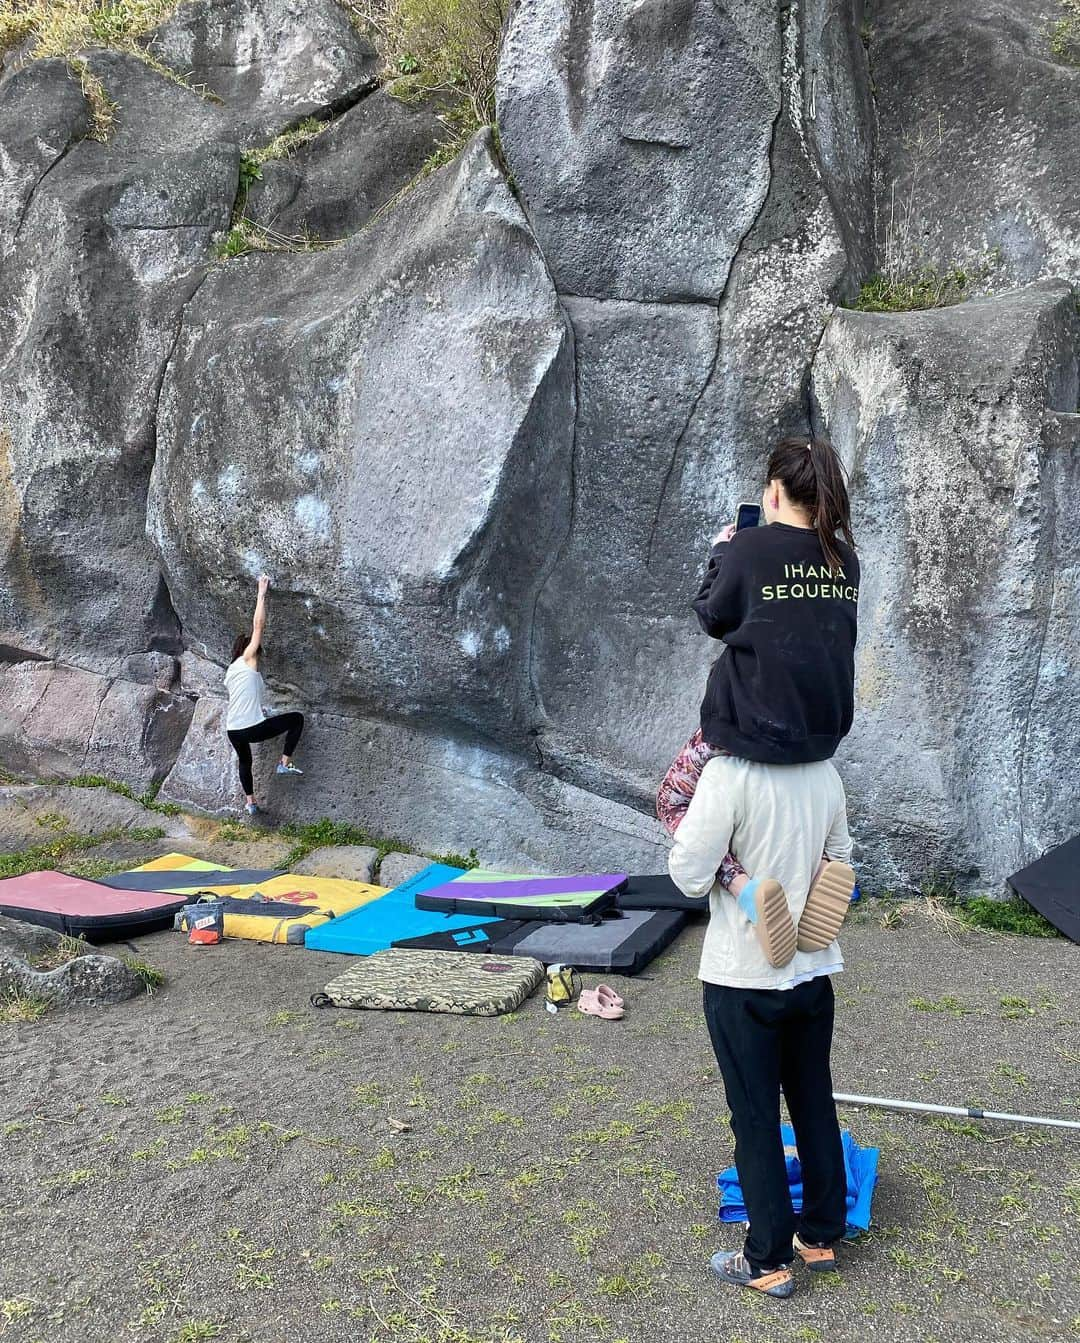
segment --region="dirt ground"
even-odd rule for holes
[[[731,1160],[730,1130],[703,1023],[695,973],[702,928],[692,928],[644,976],[622,981],[629,1007],[622,1023],[544,1013],[541,996],[497,1020],[313,1010],[308,998],[342,967],[343,957],[235,941],[197,950],[171,931],[140,938],[134,947],[168,976],[157,993],[115,1007],[49,1013],[39,1021],[0,1026],[4,1086],[0,1123],[0,1335],[6,1343],[241,1343],[576,1343],[848,1341],[1071,1339],[1080,1331],[1080,1134],[845,1109],[842,1118],[858,1141],[882,1149],[872,1232],[844,1249],[841,1274],[800,1280],[796,1297],[778,1302],[720,1286],[708,1271],[709,1254],[739,1239],[717,1221],[716,1173]],[[949,938],[921,914],[884,929],[872,902],[863,902],[846,933],[835,1052],[836,1089],[1076,1118],[1080,1115],[1080,994],[1074,945],[972,931]]]

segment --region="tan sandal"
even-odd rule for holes
[[[856,880],[854,871],[851,866],[843,862],[829,861],[812,885],[803,911],[799,919],[797,945],[800,952],[812,952],[824,949],[836,938],[849,909]]]
[[[791,917],[786,895],[780,883],[770,877],[758,882],[753,898],[756,911],[755,930],[762,949],[771,966],[778,968],[788,965],[795,956],[797,943],[796,929]]]

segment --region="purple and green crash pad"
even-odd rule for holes
[[[627,881],[627,874],[587,874],[547,877],[476,869],[416,895],[416,908],[464,915],[485,916],[543,922],[596,922],[615,902],[616,897]]]

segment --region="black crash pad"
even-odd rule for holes
[[[1049,852],[1008,879],[1008,886],[1074,943],[1080,942],[1080,835]]]

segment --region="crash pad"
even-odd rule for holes
[[[62,933],[92,939],[119,939],[171,926],[175,914],[185,902],[184,897],[159,893],[117,891],[101,883],[52,871],[41,871],[0,880],[0,914],[48,927]]]
[[[549,877],[477,869],[465,873],[449,882],[417,894],[416,903],[419,908],[457,913],[552,922],[593,922],[611,905],[627,879],[625,874],[589,874]]]
[[[709,895],[697,899],[685,896],[666,873],[661,875],[629,876],[626,885],[618,894],[617,905],[621,910],[680,910],[690,914],[694,913],[707,914],[709,910]]]
[[[416,1011],[490,1017],[516,1009],[544,979],[544,968],[537,960],[521,957],[474,956],[463,952],[388,949],[352,963],[346,971],[330,982],[322,993],[311,996],[313,1005],[366,1009]]]
[[[502,955],[529,955],[547,964],[560,963],[582,970],[634,975],[646,967],[685,927],[689,917],[679,910],[635,910],[606,916],[598,924],[554,923],[502,919],[486,925],[474,923],[463,929],[444,931],[394,941],[394,947],[471,951]]]
[[[254,885],[285,875],[276,869],[248,869],[236,870],[207,866],[207,867],[158,870],[137,870],[116,874],[102,879],[102,883],[117,890],[188,892],[226,883],[239,886]]]
[[[1080,835],[1052,850],[1008,879],[1008,885],[1056,928],[1075,943],[1080,941]]]
[[[463,871],[445,864],[432,864],[380,898],[311,931],[305,942],[307,949],[367,956],[390,947],[397,939],[452,932],[486,923],[498,923],[495,919],[479,920],[474,916],[462,916],[440,910],[433,911],[417,908],[416,895],[431,887],[440,886]]]
[[[244,881],[249,872],[212,868],[197,870],[198,884],[180,888],[189,898],[196,891],[231,898],[224,914],[224,937],[303,945],[309,931],[384,895],[386,888],[337,878],[278,874],[256,882]],[[145,873],[147,867],[133,870]]]
[[[842,1130],[841,1135],[847,1184],[846,1201],[847,1237],[853,1238],[869,1228],[873,1193],[876,1185],[880,1149],[859,1147],[847,1130]],[[747,1214],[736,1167],[732,1166],[718,1174],[717,1183],[721,1197],[719,1219],[726,1222],[746,1221]],[[803,1202],[802,1172],[792,1126],[782,1123],[781,1128],[792,1207],[796,1214],[801,1211]]]

